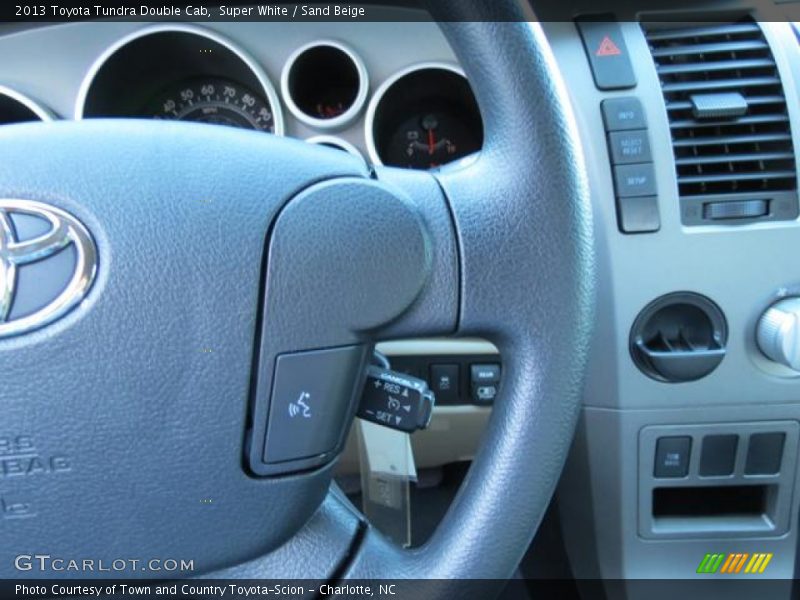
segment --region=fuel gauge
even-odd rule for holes
[[[475,140],[463,123],[449,115],[441,113],[427,113],[418,120],[418,124],[412,123],[410,127],[401,130],[400,134],[405,136],[406,145],[401,156],[393,156],[396,153],[394,144],[388,151],[388,164],[400,164],[405,161],[404,166],[411,168],[425,169],[438,167],[479,148],[481,144]],[[401,150],[401,145],[397,144],[396,150]],[[465,153],[464,148],[469,148]]]
[[[384,84],[383,93],[379,91],[368,112],[367,122],[369,151],[373,160],[381,164],[417,169],[435,168],[480,150],[483,139],[482,124],[476,102],[466,79],[461,73],[448,66],[423,66],[406,72]]]

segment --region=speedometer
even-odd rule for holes
[[[147,112],[155,118],[189,121],[223,125],[257,130],[274,133],[275,125],[273,110],[267,101],[251,90],[235,82],[218,78],[210,78],[189,81],[169,88],[155,99]]]

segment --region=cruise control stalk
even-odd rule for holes
[[[366,382],[357,414],[362,419],[393,429],[410,433],[420,429],[425,429],[429,425],[435,403],[435,397],[425,381],[381,366],[371,365],[368,369]]]

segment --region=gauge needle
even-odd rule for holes
[[[435,139],[434,132],[433,128],[428,128],[428,147],[429,155],[433,155],[435,151]]]

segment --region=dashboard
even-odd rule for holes
[[[62,90],[36,90],[32,94],[9,85],[0,90],[0,124],[52,118],[137,118],[191,121],[249,129],[269,134],[297,136],[307,141],[358,155],[371,164],[426,170],[464,159],[481,149],[483,123],[467,79],[432,24],[415,26],[433,33],[433,43],[417,52],[402,51],[403,62],[388,60],[392,44],[383,44],[379,32],[333,24],[318,33],[319,27],[304,27],[288,33],[269,23],[262,27],[240,24],[230,33],[228,23],[215,23],[214,28],[182,23],[92,25],[92,36],[82,39],[74,55],[48,57],[49,64],[73,73],[69,87],[75,95],[71,107]],[[11,36],[16,44],[36,35],[29,31]],[[26,80],[23,88],[46,86],[19,73]],[[75,30],[66,25],[55,30],[69,38]],[[108,37],[94,33],[102,29],[108,31]],[[242,29],[253,29],[254,39]]]
[[[473,160],[483,141],[481,116],[463,70],[436,24],[419,20],[417,11],[400,27],[394,22],[314,22],[300,23],[248,22],[177,23],[93,22],[18,28],[0,24],[0,51],[15,59],[0,62],[0,125],[35,120],[52,121],[103,118],[177,119],[250,129],[259,134],[284,136],[354,154],[371,165],[431,170],[445,164]],[[437,388],[440,396],[430,427],[412,437],[416,466],[421,469],[472,459],[490,414],[490,401],[474,401],[479,388],[469,379],[472,365],[499,363],[495,346],[483,340],[425,340],[390,342],[378,347],[393,358],[393,368],[433,381],[443,368],[448,389]],[[359,462],[356,439],[352,434],[337,464],[342,475],[358,473]]]
[[[770,307],[800,295],[796,250],[800,245],[796,151],[800,146],[800,47],[791,23],[762,18],[745,3],[726,4],[725,23],[673,23],[659,15],[640,15],[636,22],[580,23],[571,16],[542,23],[570,99],[583,148],[593,208],[599,280],[597,324],[579,429],[558,493],[561,523],[575,576],[589,578],[691,578],[705,552],[770,552],[772,576],[792,578],[797,553],[800,495],[796,493],[800,413],[800,375],[776,350],[767,352],[762,325]],[[283,135],[354,154],[371,164],[426,170],[475,158],[484,141],[480,113],[463,70],[436,24],[410,19],[408,23],[374,22],[151,24],[117,22],[67,24],[0,32],[0,53],[15,59],[0,61],[0,122],[126,117],[187,120],[251,129],[262,135]],[[462,402],[437,408],[431,428],[412,438],[418,468],[471,458],[491,409],[470,401],[467,391]],[[437,367],[460,366],[451,380],[468,389],[471,362],[499,364],[495,347],[482,340],[395,341],[380,348],[426,377]],[[748,457],[757,440],[781,440],[775,472],[750,472]],[[726,447],[727,466],[706,470],[706,448]],[[345,472],[357,471],[356,450],[351,440],[339,464]],[[672,471],[653,467],[665,455],[678,456]]]

